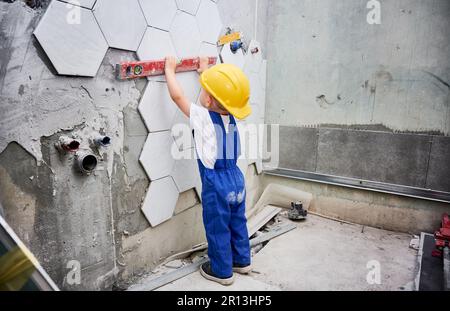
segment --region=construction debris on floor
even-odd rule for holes
[[[274,225],[279,227],[294,225],[294,229],[269,240],[262,248],[260,243],[254,248],[253,271],[247,276],[237,275],[237,281],[229,287],[214,284],[204,279],[197,270],[200,262],[207,260],[200,256],[196,256],[192,259],[178,259],[159,267],[153,276],[143,280],[140,284],[129,290],[193,290],[197,291],[214,290],[375,290],[414,290],[414,280],[417,274],[416,267],[417,251],[409,247],[412,235],[392,232],[364,226],[336,221],[309,214],[307,221],[295,222],[288,219],[286,211],[275,218],[275,222],[263,229],[270,233]],[[261,233],[262,236],[269,233]]]

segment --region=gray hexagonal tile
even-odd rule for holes
[[[146,19],[148,25],[154,27],[164,30],[168,31],[177,11],[177,6],[174,0],[139,0],[142,9]]]
[[[108,48],[107,43],[91,11],[87,9],[76,7],[79,12],[80,20],[70,18],[73,17],[72,11],[75,7],[62,2],[56,1],[52,1],[34,32],[35,36],[51,61],[57,72],[62,75],[90,76],[91,77],[95,76]]]
[[[201,35],[201,39],[205,42],[216,44],[223,26],[221,20],[217,6],[217,4],[209,0],[202,0],[200,5],[196,16],[199,28]]]
[[[172,154],[172,150],[174,143],[170,131],[163,131],[165,132],[150,133],[148,136],[139,160],[151,181],[154,181],[169,176],[173,168],[174,162],[174,158]]]
[[[166,31],[160,30],[152,27],[148,27],[145,33],[141,43],[137,51],[137,55],[139,59],[143,61],[156,60],[164,59],[167,56],[177,56],[170,34]],[[148,77],[148,80],[153,81],[165,81],[164,75],[158,76]]]
[[[250,71],[254,73],[259,73],[260,71],[261,66],[262,62],[262,55],[260,43],[255,40],[251,40],[245,57],[245,69]],[[252,53],[253,48],[258,50],[258,52],[254,53]]]
[[[135,51],[137,50],[147,27],[147,23],[137,0],[97,0],[93,12],[110,47],[126,50]]]
[[[196,14],[199,7],[200,3],[201,0],[176,0],[176,3],[179,9],[192,15],[194,15]]]
[[[152,227],[154,227],[172,218],[179,196],[178,190],[172,178],[169,175],[168,177],[155,181],[151,182],[142,206],[142,211]]]
[[[197,187],[198,188],[201,182],[198,165],[196,159],[184,159],[180,160],[176,160],[173,170],[171,174],[178,189],[180,193],[184,192]]]
[[[172,100],[168,91],[166,83],[160,82],[149,82],[145,90],[139,105],[138,108],[149,132],[156,132],[170,130],[173,124],[176,113],[178,108]]]
[[[170,32],[178,57],[183,58],[193,57],[197,57],[199,53],[201,42],[201,38],[200,34],[195,17],[189,14],[182,12],[178,11],[170,28]]]
[[[245,57],[243,53],[242,49],[240,49],[234,53],[231,51],[230,44],[225,44],[222,49],[221,54],[220,52],[221,60],[224,63],[228,63],[233,64],[242,69],[244,68],[245,64]]]
[[[80,6],[88,9],[92,9],[96,1],[97,0],[60,0],[60,1],[68,3],[75,5],[79,5]]]

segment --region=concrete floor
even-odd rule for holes
[[[302,290],[306,291],[325,290],[339,291],[344,290],[362,290],[366,291],[389,290],[413,290],[413,280],[416,274],[416,261],[417,251],[409,248],[409,244],[412,236],[363,226],[346,224],[310,215],[306,222],[298,223],[297,229],[272,240],[253,258],[254,272],[247,276],[237,275],[235,282],[232,286],[226,287],[207,281],[197,272],[158,289],[164,291],[178,290],[183,291],[248,290]],[[369,284],[366,277],[374,270],[373,261],[379,262],[379,284]]]

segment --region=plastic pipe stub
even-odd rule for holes
[[[84,151],[81,151],[77,152],[76,157],[77,165],[81,172],[88,175],[92,173],[96,168],[98,163],[98,160],[96,156],[89,152]]]

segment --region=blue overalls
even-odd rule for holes
[[[198,163],[203,187],[202,192],[203,218],[208,244],[208,253],[212,271],[218,278],[227,278],[232,276],[232,267],[234,263],[245,267],[251,263],[249,240],[245,212],[245,180],[243,174],[236,165],[240,150],[240,141],[235,119],[230,114],[230,130],[227,135],[221,115],[210,111],[210,115],[216,131],[218,154],[214,169],[206,168],[199,158]]]

